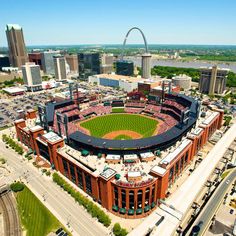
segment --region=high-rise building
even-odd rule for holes
[[[53,56],[57,55],[61,52],[60,51],[56,51],[50,50],[49,51],[41,52],[41,55],[42,67],[45,74],[53,74],[54,76],[55,72],[54,65]]]
[[[10,67],[9,57],[5,55],[0,55],[0,71],[1,71],[3,67]]]
[[[121,75],[129,76],[133,76],[134,70],[134,63],[132,61],[122,60],[118,60],[116,63],[116,74]]]
[[[113,70],[113,66],[114,58],[113,54],[103,54],[101,58],[101,73],[107,74],[111,74]]]
[[[27,91],[31,91],[33,92],[38,91],[42,89],[42,79],[40,75],[40,69],[39,65],[35,65],[35,63],[29,62],[22,66],[22,70],[24,85],[26,86],[27,90]]]
[[[228,75],[229,69],[221,69],[216,66],[212,66],[214,67],[209,67],[201,68],[200,71],[201,75],[200,73],[199,91],[202,93],[211,94],[209,95],[217,94],[221,94],[225,91],[226,87],[227,73]]]
[[[24,40],[23,32],[22,27],[16,24],[7,24],[6,27],[6,33],[8,44],[9,52],[9,56],[10,62],[13,67],[17,67],[19,68],[27,62],[28,62],[28,58]]]
[[[66,61],[64,56],[60,55],[55,55],[53,58],[54,61],[55,75],[56,80],[60,81],[62,80],[66,80],[67,75],[66,70]]]
[[[79,78],[83,79],[87,79],[88,77],[89,76],[102,73],[101,72],[101,57],[99,53],[80,53],[78,54],[79,72]]]
[[[149,79],[151,76],[151,54],[147,53],[146,53],[142,55],[142,77],[146,79]]]
[[[33,62],[37,65],[39,65],[41,70],[43,70],[42,65],[42,60],[41,56],[42,57],[40,52],[30,52],[32,53],[28,53],[29,61],[29,62]]]
[[[78,72],[78,58],[76,54],[69,54],[65,55],[66,62],[67,62],[70,68],[70,71],[75,73]]]

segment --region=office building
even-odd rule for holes
[[[142,55],[142,77],[146,79],[150,79],[151,75],[151,54],[147,53],[146,53]]]
[[[107,74],[111,74],[113,70],[113,63],[114,59],[112,58],[114,58],[113,54],[103,54],[101,58],[101,73]]]
[[[138,87],[138,82],[139,82],[143,79],[141,78],[133,77],[120,75],[114,74],[99,74],[97,75],[89,76],[88,81],[90,83],[94,84],[94,83],[99,85],[111,87],[118,88],[122,89],[127,92],[130,92],[137,89]]]
[[[79,78],[82,79],[87,79],[89,76],[102,73],[101,72],[101,57],[99,53],[80,53],[78,54],[79,72]]]
[[[22,70],[24,85],[26,86],[27,90],[27,91],[31,91],[33,92],[37,91],[42,90],[42,79],[40,75],[40,69],[39,65],[35,65],[35,63],[29,62],[22,66]]]
[[[53,56],[57,55],[61,52],[60,51],[56,51],[50,50],[49,51],[41,52],[41,58],[42,66],[44,73],[50,75],[50,74],[54,75],[55,73],[54,65]]]
[[[138,92],[143,93],[145,95],[149,95],[150,92],[153,88],[161,85],[161,80],[152,80],[148,79],[150,80],[142,80],[139,82],[138,83]]]
[[[192,78],[188,76],[183,74],[184,75],[179,75],[172,77],[172,81],[173,85],[181,87],[179,88],[185,90],[190,90],[191,88],[191,86]]]
[[[24,40],[23,32],[22,27],[16,24],[7,24],[6,27],[6,33],[8,44],[9,52],[9,56],[10,62],[13,67],[17,67],[19,68],[27,62],[28,62],[28,58]]]
[[[60,55],[55,55],[53,58],[54,61],[55,75],[56,80],[60,81],[62,80],[66,80],[67,75],[66,70],[66,61],[64,56]]]
[[[116,63],[116,74],[120,75],[129,76],[133,76],[134,72],[134,63],[132,61],[122,60],[118,60]]]
[[[40,52],[30,52],[32,53],[28,53],[29,61],[29,62],[33,62],[37,65],[39,65],[41,70],[43,70],[42,65],[42,56]]]
[[[227,73],[228,75],[229,69],[225,69],[223,68],[221,69],[216,66],[212,66],[214,67],[206,67],[200,68],[200,76],[199,91],[202,93],[213,95],[214,94],[221,94],[225,91],[226,87]]]
[[[70,68],[70,72],[74,73],[78,72],[78,58],[76,54],[69,54],[65,55],[65,57],[66,61]]]
[[[5,55],[0,55],[0,71],[2,71],[2,68],[5,67],[10,67],[10,64],[9,57]]]

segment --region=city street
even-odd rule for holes
[[[211,220],[218,209],[223,200],[224,197],[227,191],[233,183],[235,181],[236,175],[236,169],[234,169],[224,180],[216,190],[216,191],[202,211],[199,216],[195,221],[194,225],[198,224],[198,222],[202,221],[203,223],[200,230],[199,235],[204,235],[206,231],[210,225],[211,224]],[[192,230],[188,231],[191,232],[191,231]]]
[[[15,153],[13,150],[5,148],[5,144],[0,140],[0,150],[1,156],[7,160],[7,164],[11,172],[5,179],[9,183],[13,182],[14,180],[19,178],[23,179],[26,184],[32,191],[56,217],[60,220],[62,224],[66,226],[69,231],[74,235],[103,236],[108,234],[108,229],[107,229],[93,218],[80,206],[73,199],[73,198],[61,189],[48,177],[42,175],[41,170],[37,170],[32,164],[27,162],[27,160]]]

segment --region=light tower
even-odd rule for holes
[[[133,30],[138,30],[141,34],[143,38],[145,46],[145,52],[142,56],[142,77],[146,79],[147,79],[151,77],[151,55],[148,51],[148,47],[146,39],[144,33],[137,27],[133,27],[128,31],[126,35],[123,43],[123,47],[122,51],[121,58],[123,61],[124,50],[126,43],[128,37],[130,32]]]
[[[149,53],[144,53],[142,56],[142,77],[146,79],[149,79],[151,76],[151,54]]]

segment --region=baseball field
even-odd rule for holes
[[[158,125],[158,121],[152,118],[147,117],[142,115],[130,114],[111,114],[97,117],[81,122],[79,125],[85,129],[89,131],[90,135],[97,137],[109,139],[133,139],[144,138],[149,137],[153,135],[157,129]]]

